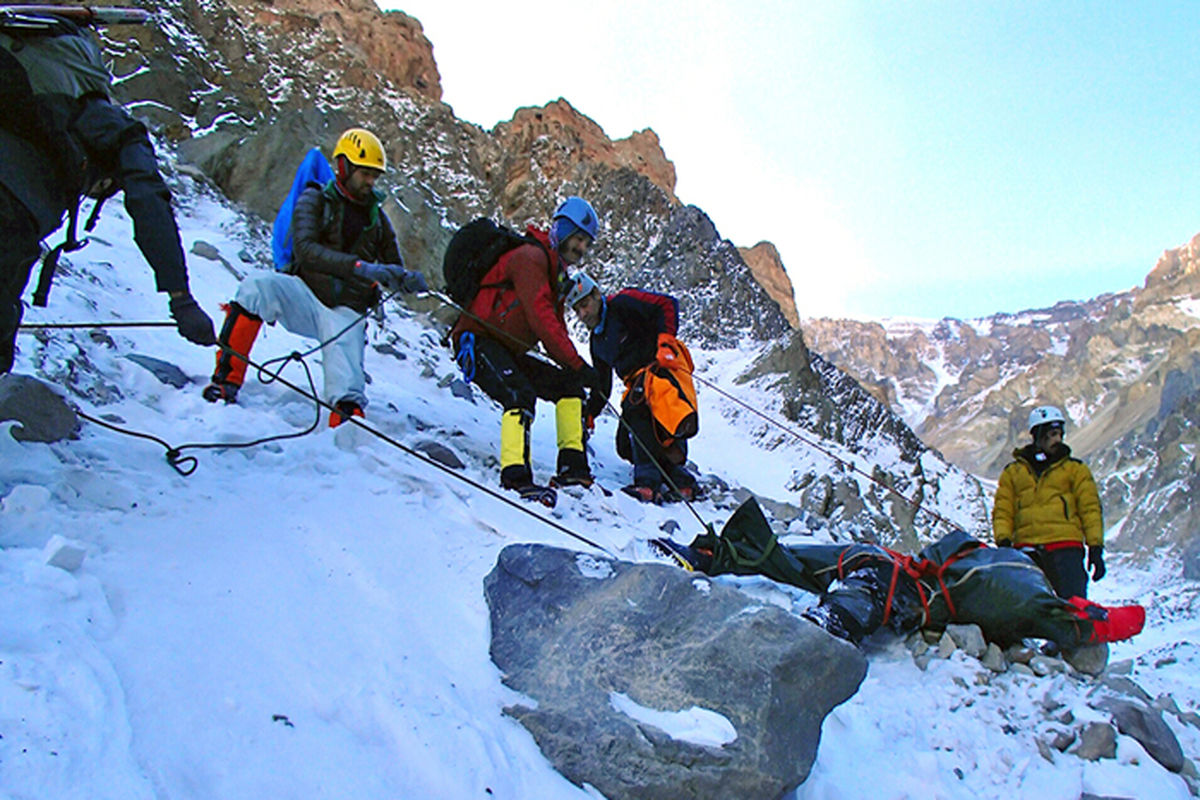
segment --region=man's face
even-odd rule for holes
[[[586,234],[576,231],[559,244],[558,250],[561,260],[570,266],[579,262],[586,253],[590,245],[591,241]]]
[[[374,186],[382,173],[378,170],[365,167],[353,167],[345,184],[346,191],[355,199],[364,203],[369,200]]]
[[[603,304],[599,291],[594,290],[574,305],[574,311],[578,317],[589,330],[593,330],[599,325]]]
[[[1039,432],[1036,442],[1037,447],[1044,452],[1048,452],[1063,443],[1063,429],[1057,426],[1047,426]]]

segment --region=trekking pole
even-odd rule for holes
[[[152,19],[152,14],[144,9],[125,7],[64,6],[49,5],[0,5],[0,25],[17,28],[33,24],[39,26],[44,26],[44,21],[40,19],[47,15],[63,17],[82,25],[104,25],[145,24]]]
[[[934,520],[947,526],[953,530],[961,527],[938,514],[921,506],[916,500],[908,497],[895,488],[890,486],[846,459],[839,456],[745,402],[723,390],[715,384],[693,373],[695,379],[717,393],[806,444],[813,449],[829,457],[839,464],[866,478],[902,500],[917,512],[926,514]]]

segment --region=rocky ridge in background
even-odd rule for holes
[[[386,146],[390,169],[381,184],[408,263],[440,284],[441,254],[455,227],[480,215],[507,220],[514,227],[543,222],[563,195],[588,196],[601,214],[602,233],[585,266],[604,286],[641,285],[679,297],[682,337],[696,347],[783,347],[785,355],[761,360],[752,372],[766,383],[784,387],[789,417],[854,447],[853,431],[879,442],[905,427],[891,412],[876,408],[853,420],[810,365],[803,336],[792,328],[736,249],[698,207],[681,204],[674,193],[675,171],[650,129],[612,143],[596,123],[562,100],[519,111],[491,132],[458,119],[442,101],[432,49],[416,21],[398,12],[381,13],[369,0],[338,2],[296,0],[282,5],[254,0],[177,0],[156,7],[156,25],[105,31],[106,45],[115,65],[118,98],[175,144],[185,168],[201,172],[224,194],[269,221],[289,187],[295,167],[313,145],[328,149],[342,129],[359,124],[378,132]],[[857,514],[864,532],[888,518],[913,535],[912,522],[894,514],[889,500],[858,496],[858,484],[849,481],[840,495],[848,504],[821,504],[825,513]],[[925,449],[901,446],[907,460],[895,482],[915,482],[933,496],[920,464]],[[397,56],[384,58],[378,47],[379,30],[390,30],[404,45]],[[765,377],[776,361],[787,373]],[[974,494],[964,502],[975,508],[979,500]]]
[[[798,312],[795,305],[794,288],[787,274],[778,251],[771,242],[763,241],[750,248],[739,248],[739,253],[750,268],[755,278],[768,294],[779,306],[792,329],[800,329],[800,322]]]
[[[1123,523],[1113,546],[1145,552],[1161,542],[1185,547],[1196,540],[1197,521],[1188,499],[1198,484],[1196,408],[1200,407],[1200,239],[1199,234],[1184,246],[1164,252],[1142,287],[1081,302],[1061,302],[1050,308],[967,321],[944,319],[935,324],[860,322],[849,320],[804,320],[803,326],[809,345],[867,386],[876,397],[901,413],[918,434],[952,461],[973,472],[995,479],[1015,448],[1027,442],[1026,420],[1032,405],[1047,403],[1062,407],[1068,417],[1067,441],[1076,455],[1091,463],[1101,487],[1107,523]]]

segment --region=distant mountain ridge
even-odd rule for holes
[[[882,401],[898,411],[923,439],[960,467],[995,479],[1015,448],[1027,441],[1026,416],[1032,405],[1046,403],[1062,406],[1069,419],[1067,440],[1076,454],[1094,464],[1103,487],[1108,522],[1121,521],[1131,547],[1145,549],[1160,538],[1177,544],[1187,538],[1187,515],[1166,525],[1177,533],[1154,534],[1164,511],[1176,506],[1160,494],[1168,490],[1182,499],[1185,485],[1195,489],[1195,408],[1200,405],[1200,234],[1183,246],[1164,252],[1141,287],[1080,302],[1062,302],[1048,308],[971,320],[945,319],[931,323],[807,319],[801,323],[809,346],[858,379]]]

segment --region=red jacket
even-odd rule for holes
[[[459,336],[468,331],[493,339],[518,354],[534,348],[539,341],[543,342],[549,355],[562,366],[578,370],[585,364],[570,339],[564,321],[564,305],[557,289],[565,273],[557,254],[550,246],[547,233],[531,226],[526,231],[545,245],[545,250],[533,244],[521,245],[502,256],[481,282],[482,287],[467,309],[470,314],[483,320],[486,325],[465,314],[461,315],[452,332],[452,338],[457,343]]]

